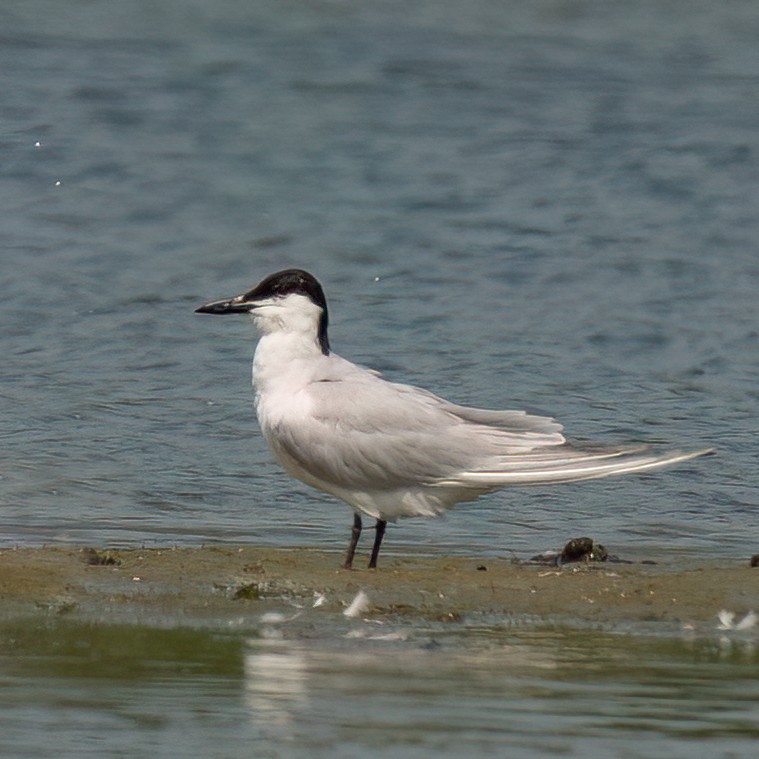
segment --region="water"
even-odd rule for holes
[[[713,637],[653,637],[545,628],[479,627],[475,620],[454,630],[439,626],[407,628],[393,623],[371,628],[356,622],[330,623],[328,639],[319,622],[303,626],[296,635],[264,625],[255,630],[142,630],[114,625],[91,627],[65,622],[4,626],[0,655],[3,688],[0,692],[0,752],[7,757],[81,756],[292,757],[459,756],[566,757],[753,757],[759,732],[759,659],[754,641]]]
[[[756,370],[759,208],[759,17],[753,3],[497,2],[271,2],[53,3],[39,0],[0,10],[2,300],[0,539],[3,544],[66,541],[119,545],[238,541],[272,545],[342,547],[351,519],[345,507],[292,482],[272,463],[254,423],[247,375],[253,340],[247,323],[194,317],[199,302],[240,292],[279,267],[302,265],[322,279],[331,300],[332,344],[341,354],[466,404],[537,409],[559,417],[572,439],[646,441],[681,447],[717,446],[718,457],[647,477],[496,494],[438,521],[406,522],[388,532],[387,551],[524,555],[588,533],[619,553],[744,557],[757,551]],[[159,689],[151,682],[156,699],[191,687],[181,680]],[[94,733],[108,730],[106,717],[96,711]]]
[[[720,458],[650,478],[500,494],[436,523],[407,523],[391,533],[387,550],[524,551],[555,545],[569,535],[593,532],[608,543],[735,555],[756,549],[756,303],[757,111],[753,5],[704,6],[680,19],[676,4],[641,12],[621,3],[504,5],[481,1],[462,12],[456,5],[370,3],[358,10],[343,5],[166,3],[96,11],[89,3],[29,3],[5,13],[1,71],[4,106],[2,193],[4,407],[1,532],[3,542],[67,540],[116,543],[229,540],[334,546],[351,522],[346,508],[291,482],[271,461],[254,423],[247,375],[253,339],[247,324],[196,317],[191,309],[206,299],[237,293],[277,268],[297,264],[316,272],[331,298],[334,347],[354,359],[468,404],[535,408],[558,416],[574,439],[644,440],[683,447],[717,445]]]

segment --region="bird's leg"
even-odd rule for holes
[[[387,520],[377,519],[375,529],[376,531],[374,543],[368,568],[372,569],[376,568],[379,551],[384,536]]]
[[[354,521],[351,533],[351,539],[343,568],[347,569],[351,569],[354,556],[361,533],[362,529],[362,522],[360,514],[356,513],[354,516]]]

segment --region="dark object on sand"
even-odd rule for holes
[[[753,567],[759,567],[759,554],[755,554],[757,555],[752,556],[750,562],[750,566]]]
[[[121,562],[108,553],[99,552],[92,548],[86,547],[88,548],[83,548],[81,552],[84,563],[91,566],[117,566],[121,564]]]
[[[581,537],[568,541],[562,550],[558,558],[558,563],[562,564],[581,561],[606,561],[608,558],[608,552],[605,548],[588,537]]]
[[[610,555],[605,547],[588,537],[579,537],[568,541],[561,551],[548,551],[532,557],[529,562],[558,566],[569,563],[582,562],[599,562],[610,561],[620,563],[629,563]]]

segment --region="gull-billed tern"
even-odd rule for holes
[[[344,568],[351,568],[362,525],[362,513],[376,519],[376,534],[368,568],[375,568],[387,522],[403,517],[439,515],[453,506],[508,485],[563,482],[645,471],[694,458],[709,451],[652,452],[646,446],[597,448],[576,446],[566,443],[561,425],[551,418],[512,410],[488,410],[457,405],[420,388],[384,380],[378,372],[356,365],[331,351],[328,338],[328,307],[322,287],[312,275],[298,268],[273,273],[243,295],[210,302],[196,309],[197,314],[250,314],[261,335],[254,355],[252,377],[256,395],[256,411],[262,433],[278,461],[292,476],[347,503],[354,511],[353,529]]]

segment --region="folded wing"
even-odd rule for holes
[[[498,411],[459,406],[413,386],[387,382],[374,374],[359,370],[337,378],[312,382],[307,388],[309,413],[307,417],[279,427],[272,445],[302,470],[323,483],[369,490],[388,490],[424,486],[437,486],[484,492],[510,484],[561,482],[651,469],[694,457],[700,453],[653,453],[641,448],[581,449],[566,444],[561,425],[551,418],[514,411]]]

